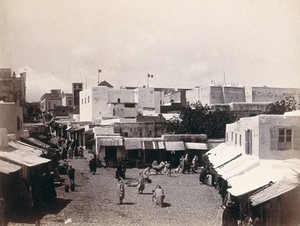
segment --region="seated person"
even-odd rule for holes
[[[161,208],[163,205],[163,201],[165,197],[164,191],[161,187],[160,185],[157,185],[153,193],[152,200],[155,204],[160,206]]]

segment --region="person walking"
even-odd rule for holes
[[[72,166],[71,164],[68,171],[68,174],[70,181],[71,190],[74,191],[75,189],[75,170]]]
[[[117,192],[118,200],[118,204],[122,204],[123,202],[124,197],[125,199],[125,189],[124,185],[123,178],[119,177],[118,179]]]

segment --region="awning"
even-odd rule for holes
[[[184,151],[185,149],[184,142],[182,141],[171,141],[173,142],[169,141],[171,142],[165,142],[165,146],[167,151]]]
[[[77,132],[83,131],[86,129],[83,127],[74,127],[68,131],[72,133]]]
[[[272,184],[268,187],[267,187],[263,190],[251,196],[250,197],[252,207],[260,204],[277,197],[290,191],[294,189],[300,185],[297,175],[295,177],[285,178],[273,184]]]
[[[259,165],[260,163],[259,159],[253,156],[246,155],[242,155],[231,161],[226,164],[219,167],[215,168],[216,172],[224,179],[226,180],[231,177],[242,174],[255,167]]]
[[[121,138],[100,138],[100,146],[123,146],[123,139]]]
[[[68,131],[72,129],[73,127],[74,126],[70,126],[66,128],[66,131]]]
[[[39,139],[43,140],[47,139],[47,137],[41,134],[37,136]]]
[[[209,150],[207,146],[207,143],[199,143],[185,142],[185,147],[186,149],[195,150]]]
[[[165,149],[165,143],[162,141],[156,141],[157,149]]]
[[[218,155],[216,154],[218,153],[227,145],[224,143],[222,143],[218,145],[207,152],[204,154],[210,157]]]
[[[32,137],[22,137],[21,135],[21,141],[26,142],[24,143],[28,143],[36,147],[43,148],[45,149],[50,147],[49,145],[43,142]]]
[[[10,141],[9,143],[8,141],[8,146],[9,146],[15,149],[16,150],[24,151],[25,152],[32,155],[32,154],[36,156],[40,156],[43,152],[43,149],[38,148],[22,142],[18,141]]]
[[[95,142],[96,139],[94,138],[86,141],[85,140],[86,143]]]
[[[151,150],[156,149],[155,147],[155,143],[152,141],[142,141],[142,149],[147,149]]]
[[[85,131],[84,134],[89,135],[93,133],[93,129],[89,129]]]
[[[1,160],[0,161],[0,173],[7,174],[7,175],[14,172],[21,170],[21,167],[17,165]]]
[[[142,149],[141,139],[131,138],[124,138],[124,146],[126,150],[138,150]]]
[[[291,170],[287,168],[283,167],[273,167],[272,165],[266,164],[261,159],[261,164],[258,166],[248,171],[243,174],[230,178],[227,180],[230,186],[232,187],[227,190],[234,196],[238,196],[243,195],[250,192],[258,189],[269,184],[271,182],[273,183],[282,179],[284,175],[287,175]]]
[[[214,154],[208,155],[209,160],[215,169],[216,168],[224,164],[226,164],[236,158],[242,155],[242,151],[241,148],[234,146],[228,145],[224,145],[220,144],[215,148],[213,148],[219,150]]]
[[[25,151],[17,150],[16,151],[8,152],[0,152],[0,159],[14,163],[23,165],[29,167],[35,166],[50,162],[51,160],[45,158],[39,157],[33,154],[31,154]]]

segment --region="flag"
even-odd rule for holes
[[[100,69],[98,69],[98,73],[101,73],[102,70]]]

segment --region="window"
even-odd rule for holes
[[[85,98],[85,105],[86,103],[86,96]]]
[[[82,106],[83,104],[83,97],[82,99]]]
[[[233,132],[231,132],[231,141],[233,141]]]
[[[226,140],[228,143],[228,131],[226,134]]]
[[[135,108],[135,103],[124,103],[124,107],[127,108]]]
[[[117,102],[120,103],[120,98],[119,99],[118,97]]]
[[[292,130],[290,129],[278,129],[278,150],[285,150],[292,149]]]
[[[242,146],[242,135],[240,135],[239,138],[239,145]]]
[[[235,144],[237,144],[237,134],[235,134]]]
[[[88,104],[90,101],[90,97],[88,95]]]
[[[300,129],[298,128],[296,129],[295,127],[294,129],[290,128],[275,128],[270,130],[270,150],[300,150]]]

